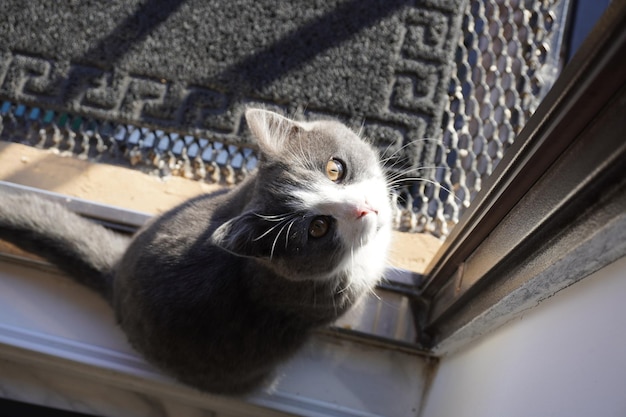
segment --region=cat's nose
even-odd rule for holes
[[[357,219],[359,219],[369,214],[378,214],[378,211],[367,204],[363,204],[365,205],[361,205],[357,206],[355,212]]]

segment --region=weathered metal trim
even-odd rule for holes
[[[7,182],[5,181],[0,181],[0,193],[33,193],[50,200],[66,206],[70,210],[76,213],[108,226],[118,231],[132,233],[145,224],[152,216],[149,214],[137,211],[123,209],[114,206],[98,203],[83,199],[69,196],[36,188]]]
[[[576,138],[622,85],[626,76],[626,5],[622,2],[613,2],[586,42],[564,70],[552,89],[522,131],[459,222],[454,228],[425,272],[427,278],[422,288],[423,295],[430,298],[441,288],[458,267],[480,244],[538,179]]]
[[[543,270],[547,271],[552,264],[581,248],[576,242],[557,238],[575,230],[586,230],[588,234],[600,236],[606,224],[591,223],[593,210],[603,210],[603,199],[624,192],[623,181],[626,176],[626,146],[623,139],[626,126],[626,3],[612,4],[595,30],[557,82],[481,192],[427,269],[421,295],[430,307],[423,321],[425,331],[431,336],[430,347],[439,344],[469,323],[484,315],[498,303],[524,284],[515,280],[513,271],[530,266],[534,258],[546,253],[554,254],[552,261],[544,259]],[[526,275],[527,282],[540,275],[542,270],[535,267],[533,275]],[[508,279],[515,281],[516,285],[505,285]],[[620,254],[604,259],[608,263]],[[613,213],[616,220],[621,213]],[[511,306],[509,313],[517,309]]]

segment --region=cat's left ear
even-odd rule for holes
[[[299,134],[301,131],[306,130],[305,125],[270,111],[256,108],[246,109],[245,115],[246,121],[250,129],[256,138],[260,148],[264,152],[270,154],[278,154],[283,150],[286,142]]]
[[[262,238],[263,232],[260,226],[260,220],[258,216],[251,212],[247,212],[224,223],[214,231],[211,237],[211,243],[237,256],[250,257],[269,257],[269,252],[265,246]]]

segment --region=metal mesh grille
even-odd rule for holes
[[[439,144],[434,166],[424,167],[416,174],[423,179],[396,191],[395,225],[400,231],[427,232],[444,237],[481,188],[482,182],[493,170],[553,82],[560,68],[559,53],[568,0],[471,0],[463,20],[463,36],[456,49],[456,66],[449,88],[449,102],[443,119],[442,138],[426,138]],[[77,116],[4,101],[0,108],[0,138],[102,162],[123,163],[160,176],[178,175],[191,179],[235,184],[257,165],[255,150],[221,143],[219,138],[196,137]]]
[[[480,190],[484,179],[489,176],[553,83],[560,69],[560,55],[562,35],[567,9],[567,0],[503,0],[489,1],[471,0],[463,21],[464,38],[459,40],[455,60],[457,66],[449,87],[449,102],[443,121],[443,135],[436,157],[435,168],[431,169],[430,180],[422,183],[411,193],[414,199],[400,214],[400,229],[413,231],[428,231],[438,236],[448,235],[451,226],[457,223],[461,214]]]
[[[106,163],[125,164],[148,173],[166,177],[172,175],[214,183],[218,182],[230,185],[240,182],[256,166],[257,156],[252,149],[229,145],[215,140],[128,125],[116,124],[106,121],[72,115],[8,102],[4,102],[0,108],[0,139],[26,144],[65,155]]]

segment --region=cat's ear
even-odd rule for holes
[[[229,252],[238,256],[249,257],[268,257],[269,253],[260,240],[264,232],[260,228],[260,220],[258,216],[251,212],[247,212],[226,222],[217,228],[213,233],[211,237],[211,243]]]
[[[256,108],[251,108],[246,110],[245,115],[246,121],[250,129],[257,140],[261,150],[268,154],[279,154],[284,148],[286,141],[290,140],[306,129],[305,125],[270,111]]]

